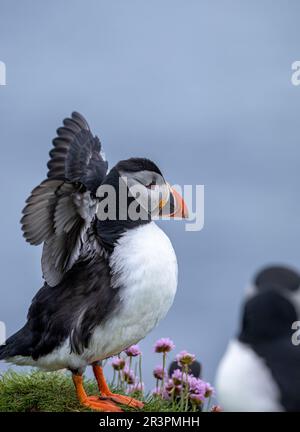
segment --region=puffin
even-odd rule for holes
[[[115,355],[144,338],[166,314],[172,305],[177,288],[178,270],[176,256],[170,240],[155,222],[160,217],[183,219],[188,217],[188,209],[181,195],[167,183],[161,171],[153,161],[145,158],[132,158],[120,161],[109,171],[99,138],[93,135],[85,118],[77,112],[73,112],[57,130],[50,153],[47,177],[31,193],[26,202],[21,221],[24,238],[32,245],[43,245],[41,263],[44,284],[32,300],[25,325],[8,339],[0,349],[0,360],[19,365],[27,365],[50,371],[65,369],[71,371],[77,397],[80,403],[90,409],[107,412],[122,412],[120,405],[126,405],[138,409],[143,408],[143,403],[131,397],[113,393],[106,382],[101,364],[103,360]],[[83,383],[83,374],[87,366],[92,367],[100,394],[90,396],[86,394]]]
[[[259,271],[246,295],[246,299],[243,306],[241,324],[237,337],[230,342],[217,370],[215,383],[219,402],[225,411],[260,412],[289,412],[300,411],[300,376],[299,372],[300,356],[300,348],[293,343],[292,336],[294,332],[292,325],[299,320],[300,280],[300,274],[294,269],[281,265],[267,267]]]

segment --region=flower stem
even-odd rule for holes
[[[162,384],[162,395],[163,393],[165,381],[165,376],[166,360],[166,352],[163,352],[163,369]]]
[[[211,411],[210,410],[211,400],[211,394],[208,399],[207,406],[207,412]]]
[[[117,384],[117,388],[120,389],[121,385],[121,372],[122,371],[118,370],[118,377]]]
[[[174,386],[172,390],[171,389],[171,394],[172,396],[171,395],[172,405],[172,410],[175,411],[175,390]]]
[[[184,371],[182,367],[181,385],[181,396],[180,407],[180,411],[183,412],[184,406]]]
[[[187,411],[188,409],[188,366],[186,365],[185,364],[182,368],[182,381],[181,396],[181,400],[180,407],[182,412]]]
[[[139,357],[139,378],[141,384],[143,382],[142,373],[142,354],[140,354]]]
[[[186,364],[184,368],[185,370],[185,375],[186,379],[185,386],[185,411],[188,411],[188,367]]]

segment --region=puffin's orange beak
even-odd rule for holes
[[[170,196],[168,201],[163,201],[162,199],[159,206],[160,208],[160,213],[161,215],[173,218],[188,218],[189,215],[187,206],[184,200],[180,194],[173,188],[169,185],[170,191]]]
[[[174,188],[170,188],[170,191],[173,197],[174,201],[174,213],[171,213],[170,216],[173,217],[183,218],[187,218],[189,217],[187,205],[182,197]]]

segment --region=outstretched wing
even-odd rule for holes
[[[96,190],[102,182],[107,170],[107,163],[100,154],[101,148],[100,141],[92,136],[87,123],[79,113],[73,113],[71,119],[64,120],[64,127],[58,129],[58,137],[53,140],[54,148],[50,153],[51,158],[48,164],[48,178],[33,190],[23,211],[23,216],[21,220],[24,236],[29,243],[36,245],[43,243],[42,265],[43,275],[47,283],[51,286],[57,285],[62,279],[65,273],[80,259],[85,259],[97,252],[101,254],[101,249],[94,235],[93,224],[97,208]]]
[[[94,194],[101,183],[107,172],[108,165],[101,152],[101,144],[98,137],[92,135],[88,124],[82,115],[74,111],[71,118],[68,118],[63,121],[64,126],[57,129],[57,136],[53,141],[54,148],[50,151],[50,159],[48,163],[48,178],[66,179],[72,182],[81,182],[89,190]]]

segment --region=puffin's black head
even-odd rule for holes
[[[257,292],[263,292],[271,290],[276,290],[281,292],[292,293],[297,291],[300,287],[300,277],[299,273],[292,269],[287,267],[281,266],[271,266],[265,268],[258,273],[257,274],[254,279],[254,286]]]
[[[280,338],[285,336],[290,337],[292,332],[291,327],[292,323],[297,320],[297,314],[295,309],[290,301],[279,293],[275,291],[265,291],[247,300],[244,306],[242,320],[242,327],[239,336],[239,340],[252,345],[266,342]]]
[[[293,269],[279,265],[266,267],[259,271],[255,276],[253,280],[253,288],[245,303],[242,319],[242,329],[240,335],[240,340],[253,344],[259,342],[291,334],[291,323],[297,319],[298,302],[300,283],[300,275]]]
[[[144,158],[131,158],[129,159],[120,161],[115,167],[116,170],[121,173],[124,172],[128,173],[132,173],[145,172],[154,173],[160,176],[160,177],[164,177],[163,176],[160,170],[155,163],[148,159]]]
[[[117,204],[117,219],[121,221],[120,213],[127,214],[127,219],[135,221],[140,220],[148,221],[155,217],[161,216],[178,217],[184,218],[187,217],[187,208],[183,199],[165,180],[163,175],[155,163],[148,159],[142,158],[133,158],[121,161],[109,172],[104,181],[97,191],[97,196],[101,198],[105,197],[107,186],[112,186],[116,192],[112,196],[112,200],[107,203],[111,205]],[[99,219],[101,219],[101,205],[100,207],[100,213],[97,214]]]
[[[133,158],[121,161],[108,173],[96,194],[100,201],[97,212],[99,233],[103,239],[108,232],[106,243],[113,245],[116,240],[124,230],[133,228],[139,225],[147,223],[160,216],[186,218],[188,215],[186,204],[180,194],[167,183],[161,171],[153,161],[143,158]],[[112,193],[109,192],[113,189]]]

